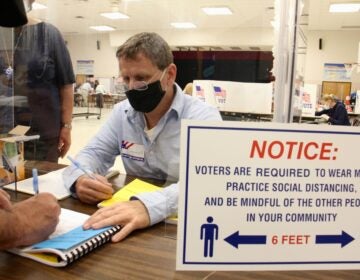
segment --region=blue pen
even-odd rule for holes
[[[39,194],[38,178],[38,171],[35,167],[34,169],[32,169],[33,182],[33,186],[34,194]]]
[[[89,172],[83,167],[82,167],[80,163],[71,157],[69,156],[66,157],[71,161],[74,166],[82,171],[89,177],[95,180],[99,180],[94,176],[95,175]]]

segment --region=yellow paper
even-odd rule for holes
[[[146,182],[138,179],[136,179],[131,182],[115,193],[110,199],[106,200],[103,201],[98,204],[98,207],[104,207],[109,206],[117,202],[121,202],[128,201],[131,197],[141,193],[147,192],[151,192],[156,191],[162,188]]]
[[[55,254],[39,253],[28,253],[31,255],[37,258],[43,259],[43,260],[54,263],[58,263],[59,261],[58,262],[58,258]]]

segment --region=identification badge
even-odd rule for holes
[[[121,145],[121,153],[122,157],[127,158],[134,160],[140,161],[144,161],[144,146],[139,144],[134,143],[129,141],[122,140]]]

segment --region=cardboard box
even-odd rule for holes
[[[2,186],[14,182],[15,180],[19,181],[25,179],[24,154],[24,141],[30,140],[24,135],[30,128],[26,126],[18,126],[11,130],[8,134],[0,136],[0,186]]]

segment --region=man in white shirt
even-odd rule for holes
[[[112,113],[105,124],[99,132],[77,156],[77,160],[87,170],[92,171],[98,180],[91,179],[73,165],[65,170],[64,175],[65,185],[83,202],[95,204],[112,196],[113,190],[111,186],[103,176],[114,163],[116,156],[121,155],[127,174],[173,182],[177,182],[179,178],[180,128],[182,119],[213,120],[222,120],[217,109],[197,99],[183,93],[181,89],[175,82],[177,69],[174,63],[171,50],[167,43],[157,33],[140,33],[127,40],[117,51],[117,56],[126,94],[128,99],[116,104]],[[177,213],[178,197],[178,187],[176,183],[156,192],[146,193],[138,195],[128,202],[120,203],[99,210],[84,224],[84,228],[98,228],[110,225],[123,225],[122,230],[111,238],[115,242],[122,240],[134,230],[155,224]]]

